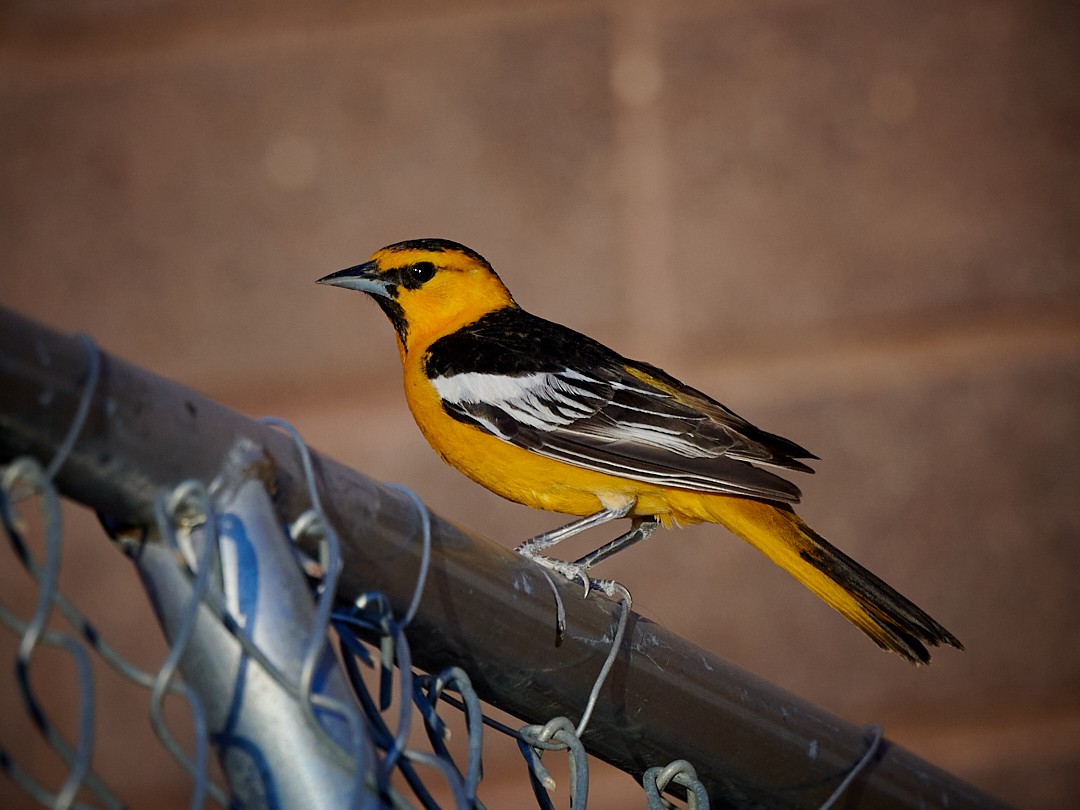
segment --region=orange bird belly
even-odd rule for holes
[[[655,516],[666,525],[683,525],[710,520],[709,511],[701,508],[700,501],[725,497],[658,486],[590,470],[545,457],[510,444],[480,429],[458,421],[446,413],[434,388],[423,374],[406,375],[406,399],[417,423],[428,442],[441,458],[473,480],[504,498],[538,509],[583,516],[632,502],[631,516]]]

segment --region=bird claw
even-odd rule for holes
[[[514,550],[522,556],[535,562],[545,568],[558,574],[571,582],[580,582],[584,588],[583,598],[588,597],[594,586],[599,586],[599,590],[605,593],[610,593],[607,586],[608,580],[593,580],[588,574],[588,570],[586,566],[532,553],[523,545]]]
[[[625,598],[629,595],[624,586],[612,579],[591,578],[588,573],[588,566],[583,565],[579,562],[569,562],[537,554],[532,554],[519,547],[516,552],[540,565],[547,570],[554,572],[571,582],[580,582],[584,589],[583,598],[587,598],[593,590],[599,591],[611,599],[617,600]]]
[[[587,598],[591,592],[594,582],[584,567],[575,564],[557,560],[551,560],[555,564],[552,569],[564,577],[571,582],[580,582],[584,588],[583,598]]]

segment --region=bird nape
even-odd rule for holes
[[[800,489],[780,473],[813,471],[804,461],[817,457],[794,442],[758,428],[717,401],[654,366],[626,358],[589,337],[521,309],[489,263],[474,250],[442,238],[397,242],[376,252],[368,261],[318,279],[319,283],[361,291],[375,299],[396,329],[407,402],[423,435],[444,460],[481,485],[510,500],[536,508],[579,516],[578,520],[521,544],[517,551],[558,573],[589,583],[589,567],[651,534],[658,525],[720,524],[762,552],[883,647],[917,664],[930,661],[928,647],[946,645],[963,649],[956,637],[900,593],[822,538],[794,513]],[[631,529],[582,559],[567,563],[542,554],[560,541],[587,528],[622,518],[631,519]]]

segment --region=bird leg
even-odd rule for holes
[[[569,562],[548,557],[540,553],[567,538],[587,529],[624,517],[633,507],[633,503],[617,508],[604,510],[528,540],[517,547],[516,552],[561,575],[571,581],[579,581],[584,585],[586,597],[593,586],[610,596],[614,593],[614,582],[610,580],[592,580],[588,574],[589,568],[619,551],[649,537],[658,525],[654,517],[634,517],[630,530],[590,553],[573,562]]]
[[[615,508],[606,508],[598,512],[573,521],[563,526],[536,536],[526,541],[515,548],[516,552],[532,559],[538,558],[540,552],[545,550],[570,537],[588,529],[626,516],[634,506],[634,501]]]
[[[639,517],[632,519],[632,528],[623,534],[590,553],[575,561],[575,565],[579,565],[587,569],[618,552],[650,537],[659,525],[658,521],[653,517]]]

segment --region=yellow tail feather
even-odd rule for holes
[[[703,504],[711,521],[719,523],[758,549],[824,601],[861,629],[882,648],[893,651],[916,664],[930,662],[927,646],[949,645],[962,650],[962,644],[947,630],[926,613],[886,583],[837,549],[810,528],[787,505],[767,503],[741,498],[716,497]]]

